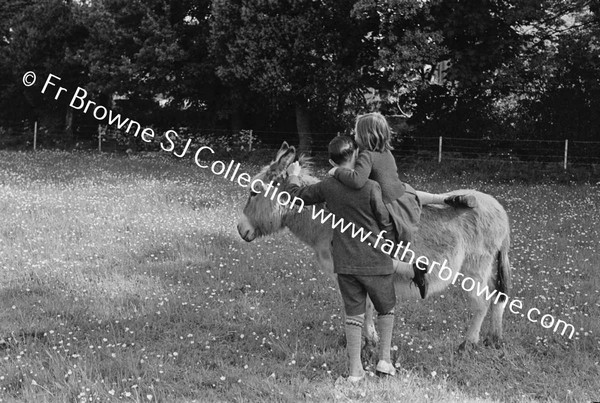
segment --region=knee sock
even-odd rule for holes
[[[378,315],[377,323],[379,328],[380,340],[379,359],[391,363],[391,358],[390,354],[393,329],[394,321],[394,314],[395,312],[393,308],[392,310],[386,313]]]
[[[350,316],[346,315],[345,329],[347,345],[347,351],[349,362],[349,372],[350,376],[361,376],[364,371],[361,360],[361,345],[362,329],[365,315]]]
[[[444,201],[448,195],[444,194],[434,194],[420,191],[416,191],[418,197],[421,202],[422,205],[435,204],[445,204]]]

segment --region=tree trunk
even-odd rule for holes
[[[243,124],[243,118],[241,110],[241,106],[235,105],[231,113],[230,120],[230,127],[233,132],[238,132],[244,129]]]
[[[65,119],[65,136],[68,141],[72,141],[74,144],[76,139],[75,140],[73,129],[73,110],[70,106],[69,108],[68,106]]]
[[[312,136],[310,128],[310,116],[309,112],[306,107],[296,104],[296,122],[299,140],[299,153],[304,153],[310,155],[312,148]]]

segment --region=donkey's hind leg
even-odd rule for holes
[[[471,311],[472,313],[472,317],[468,327],[465,341],[459,346],[459,350],[462,350],[466,348],[468,344],[476,345],[479,342],[481,326],[489,308],[489,301],[486,301],[483,296],[477,296],[474,291],[469,293]]]
[[[476,260],[475,262],[465,262],[465,264],[472,264],[471,268],[477,267],[481,268],[479,274],[473,270],[465,270],[465,277],[461,283],[462,287],[472,288],[468,293],[472,315],[471,321],[467,330],[466,339],[459,347],[459,350],[463,350],[468,343],[475,344],[479,343],[481,326],[489,308],[489,301],[486,297],[486,290],[480,292],[488,283],[491,273],[492,258],[487,256]]]
[[[364,343],[362,351],[362,356],[363,362],[374,362],[377,358],[377,353],[379,341],[379,336],[376,328],[374,319],[375,317],[375,311],[374,306],[370,298],[367,295],[365,319],[362,332]]]
[[[491,328],[489,333],[484,342],[485,345],[490,346],[496,348],[500,348],[502,344],[503,336],[502,332],[503,332],[502,328],[503,314],[508,301],[506,300],[502,301],[498,301],[494,300],[491,305]]]

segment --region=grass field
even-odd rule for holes
[[[242,188],[191,163],[162,155],[130,158],[118,156],[60,152],[16,153],[0,152],[0,337],[0,401],[34,402],[135,401],[143,402],[266,401],[445,401],[538,401],[583,402],[600,400],[600,230],[600,186],[593,183],[497,183],[484,179],[470,180],[468,171],[456,178],[436,170],[426,174],[409,171],[404,178],[416,188],[434,192],[470,187],[492,194],[506,207],[512,226],[513,297],[523,300],[525,309],[534,307],[574,325],[578,333],[570,340],[508,311],[504,314],[506,345],[500,350],[482,347],[462,355],[453,354],[463,338],[468,315],[464,295],[458,287],[427,301],[402,304],[397,307],[393,357],[402,367],[397,378],[381,380],[374,377],[361,386],[348,386],[336,379],[347,373],[339,298],[334,283],[316,267],[311,251],[286,232],[248,244],[239,238],[234,225],[248,194]],[[260,167],[246,162],[242,170],[254,174]]]

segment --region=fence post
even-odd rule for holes
[[[33,150],[36,151],[37,141],[37,128],[38,124],[37,119],[34,123],[34,131],[33,146]]]
[[[438,163],[441,163],[442,157],[442,136],[440,136],[439,138],[439,142],[438,159]]]
[[[250,135],[249,138],[248,151],[251,152],[252,150],[253,134],[253,129],[249,130]]]
[[[565,171],[567,169],[567,165],[568,147],[568,139],[565,140],[564,157],[564,162],[563,167]]]

